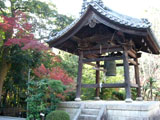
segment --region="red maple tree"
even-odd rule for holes
[[[61,80],[61,81],[64,85],[68,85],[74,82],[72,78],[69,76],[68,75],[65,71],[64,69],[63,71],[63,69],[59,67],[55,67],[51,68],[51,70],[46,68],[43,64],[41,66],[35,69],[34,70],[35,75],[39,77],[40,78],[48,78],[56,80]]]
[[[14,17],[1,16],[0,26],[0,30],[4,32],[6,38],[4,42],[4,46],[9,47],[14,45],[18,45],[22,50],[34,50],[38,51],[45,50],[47,53],[49,49],[44,43],[42,43],[35,39],[34,34],[32,34],[32,25],[27,21],[27,17],[23,12],[19,11],[17,11],[14,15]],[[35,69],[34,70],[35,75],[39,77],[40,78],[48,78],[56,80],[61,80],[64,85],[71,85],[69,84],[73,83],[73,79],[61,68],[57,66],[50,69],[46,68],[43,64],[41,66]],[[53,64],[57,62],[61,62],[61,59],[52,52],[51,52],[53,55]],[[63,96],[61,97],[63,100],[64,96],[63,95],[59,94],[59,96]],[[3,85],[3,80],[6,78],[4,77],[3,76],[2,83]],[[5,75],[6,76],[7,74],[7,70]],[[65,92],[69,91],[70,90],[66,90]]]
[[[35,39],[33,34],[31,33],[32,27],[32,25],[27,21],[26,16],[23,12],[19,11],[17,11],[14,15],[14,17],[1,16],[3,22],[0,22],[0,29],[4,31],[4,32],[8,34],[9,33],[10,35],[8,36],[10,36],[5,43],[6,46],[17,45],[19,45],[20,46],[22,50],[32,49],[33,50],[47,50],[48,48],[47,46]]]

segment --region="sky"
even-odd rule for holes
[[[150,7],[156,7],[156,8],[160,7],[160,0],[103,0],[104,4],[108,7],[111,8],[111,9],[123,14],[139,18],[143,18],[144,17],[143,15],[144,11]],[[64,14],[68,15],[72,15],[78,17],[79,13],[81,9],[82,3],[83,0],[49,0],[51,1],[55,4],[58,10],[58,12]]]

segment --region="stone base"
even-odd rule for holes
[[[134,101],[132,99],[128,98],[124,100],[126,101],[124,102],[128,103],[132,103]]]
[[[101,106],[105,106],[106,107],[106,111],[105,116],[106,114],[107,118],[106,120],[160,120],[160,102],[156,101],[134,101],[131,103],[127,103],[124,101],[103,101],[99,100],[101,101],[91,101],[71,102],[64,102],[60,103],[58,109],[60,110],[64,110],[69,113],[71,120],[73,120],[73,119],[76,114],[78,110],[82,103],[83,105],[84,103],[84,109],[97,109],[103,107]]]
[[[75,98],[75,101],[80,102],[81,100],[81,98]]]
[[[142,97],[138,97],[137,96],[136,101],[143,101],[143,98]]]
[[[100,100],[100,97],[94,97],[94,100]]]

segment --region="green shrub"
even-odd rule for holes
[[[50,112],[46,117],[46,120],[70,120],[70,118],[68,114],[66,112],[57,110],[57,111]]]
[[[65,88],[65,87],[61,82],[60,80],[55,80],[47,79],[48,78],[37,81],[33,81],[29,82],[29,86],[28,90],[29,92],[27,100],[28,104],[27,106],[28,108],[28,113],[27,120],[32,120],[32,119],[36,120],[40,120],[40,114],[41,112],[45,114],[49,113],[50,112],[55,110],[57,106],[57,105],[60,101],[60,99],[55,95],[63,92]]]

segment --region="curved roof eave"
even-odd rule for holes
[[[80,17],[75,20],[68,26],[67,27],[56,34],[52,34],[49,36],[49,40],[45,42],[49,43],[50,46],[55,46],[57,45],[55,44],[59,44],[63,42],[71,36],[71,34],[73,35],[77,32],[87,23],[89,18],[91,18],[93,14],[89,14],[90,12],[95,13],[96,17],[97,15],[96,19],[101,23],[105,24],[105,25],[114,29],[117,30],[127,33],[132,34],[138,34],[143,35],[144,32],[141,32],[142,28],[143,30],[147,30],[145,29],[151,26],[147,25],[142,26],[136,25],[134,25],[130,23],[123,21],[125,20],[120,20],[115,17],[117,13],[112,11],[112,14],[114,13],[115,16],[111,15],[111,13],[108,13],[112,10],[108,10],[108,12],[107,12],[100,6],[94,2],[91,2],[88,6],[87,8]],[[136,19],[130,17],[130,21],[132,19],[134,19],[132,22],[139,19]],[[123,27],[121,29],[115,24],[118,24]],[[59,41],[56,43],[57,40],[61,40],[59,39],[64,39],[60,41]],[[135,30],[136,28],[136,31],[132,31]],[[50,45],[53,44],[54,42],[54,45]],[[129,19],[129,18],[127,19],[128,21]],[[124,17],[126,18],[126,16]],[[125,28],[127,29],[124,29]]]
[[[71,34],[73,35],[75,34],[87,23],[89,16],[88,16],[90,11],[89,10],[90,7],[88,5],[88,8],[79,18],[75,19],[72,23],[62,30],[58,32],[55,34],[51,33],[49,37],[49,39],[50,40],[46,41],[50,46],[56,46],[57,43],[56,42],[57,40],[62,39],[64,40],[60,41],[60,43],[61,43],[68,39]],[[52,44],[55,43],[54,45],[50,45],[51,44]]]
[[[148,27],[147,32],[150,38],[151,44],[153,44],[154,47],[153,47],[155,50],[156,51],[155,54],[159,54],[160,52],[160,45],[152,30],[153,29],[149,28]]]
[[[135,18],[125,15],[118,13],[112,10],[105,6],[101,6],[97,3],[94,1],[90,2],[88,4],[89,7],[89,5],[93,7],[95,10],[105,17],[114,22],[119,23],[117,24],[123,25],[127,27],[135,28],[140,29],[145,29],[151,26],[151,23],[146,19],[141,19]],[[88,8],[84,8],[84,10],[86,9]]]

